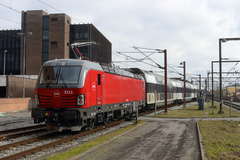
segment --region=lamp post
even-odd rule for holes
[[[26,51],[26,36],[28,35],[32,35],[32,32],[28,32],[24,33],[18,33],[19,36],[23,36],[23,41],[24,45],[23,50],[23,73],[22,71],[23,75],[23,99],[25,96],[25,67],[26,63],[25,65],[26,61],[25,63]]]
[[[213,89],[214,91],[214,85],[213,72],[213,60],[211,64],[212,76],[212,108],[214,105],[214,94]]]
[[[199,90],[201,90],[201,74],[197,75],[199,76]]]
[[[6,67],[6,56],[7,50],[4,50],[4,64],[3,75],[5,75],[6,71],[5,73]]]
[[[165,76],[164,79],[165,77],[164,83],[165,81],[165,115],[168,111],[167,110],[167,50],[165,50],[167,49],[163,50],[164,54],[164,72]]]
[[[220,85],[220,89],[219,87],[220,91],[220,109],[219,114],[222,114],[222,64],[221,49],[221,45],[222,41],[225,42],[227,41],[225,39],[221,39],[220,37],[219,42],[219,73]]]
[[[183,65],[184,75],[183,74],[184,78],[184,107],[186,107],[186,65],[185,61],[184,61],[179,64],[182,65]]]
[[[240,38],[219,38],[219,70],[220,74],[219,72],[220,84],[220,109],[219,114],[222,114],[222,58],[221,43],[224,42],[231,41],[235,41],[240,40]]]
[[[209,77],[210,71],[208,71],[207,74],[207,91],[210,91],[209,84]]]

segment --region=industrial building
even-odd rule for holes
[[[16,35],[22,31],[20,30],[1,30],[0,33],[0,75],[19,75],[20,73],[20,65],[21,61],[20,60],[21,55],[20,40],[21,42],[20,36],[18,36]]]
[[[235,84],[229,85],[225,87],[224,87],[223,91],[223,95],[226,96],[232,95],[237,91],[240,89],[240,84],[236,83]]]

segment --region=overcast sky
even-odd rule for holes
[[[137,51],[132,46],[157,49],[167,49],[168,68],[172,70],[174,69],[182,73],[182,69],[177,68],[182,61],[186,61],[187,72],[196,78],[195,74],[200,74],[206,78],[207,71],[211,70],[211,61],[218,60],[219,56],[219,38],[225,38],[240,37],[240,0],[117,0],[37,0],[0,0],[0,30],[5,29],[20,29],[21,15],[19,12],[30,10],[43,10],[50,14],[57,13],[65,13],[72,18],[72,24],[85,23],[91,23],[111,41],[112,45],[112,53],[113,61],[126,61],[124,57],[115,52],[123,53]],[[222,44],[222,57],[229,58],[240,59],[240,41],[230,41]],[[153,67],[140,63],[126,62],[128,63],[115,63],[122,67],[136,67],[149,70],[158,71],[162,71]],[[232,63],[225,63],[223,66],[223,71],[239,71],[240,64]],[[163,55],[155,53],[149,57],[162,66],[164,66]],[[136,58],[144,58],[143,54],[128,53],[129,56]],[[218,71],[218,64],[214,64],[214,71]],[[176,74],[169,74],[169,76],[176,77],[180,76]],[[145,62],[155,64],[146,59]],[[188,79],[192,78],[188,75]]]

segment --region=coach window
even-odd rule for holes
[[[101,74],[98,74],[98,85],[101,85]]]

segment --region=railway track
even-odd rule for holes
[[[5,134],[0,136],[0,141],[8,140],[14,138],[20,138],[18,137],[29,135],[38,133],[45,132],[47,131],[45,126],[41,127],[38,126],[38,127],[35,128],[34,126],[34,128],[29,130],[23,131],[18,132],[5,135]]]
[[[33,153],[35,153],[42,150],[53,147],[54,146],[71,141],[80,137],[82,137],[95,132],[117,125],[121,123],[126,120],[122,119],[124,120],[117,121],[107,125],[98,127],[93,129],[94,130],[90,130],[78,133],[68,137],[45,144],[34,148],[19,152],[18,153],[7,156],[0,158],[0,160],[10,160],[19,158],[24,157]],[[48,139],[54,136],[55,138],[56,134],[61,134],[58,132],[54,132],[52,133],[41,136],[32,138],[22,141],[14,143],[8,144],[9,145],[0,146],[0,151],[1,151],[14,147],[21,145],[27,144],[44,139],[48,138]]]
[[[20,132],[27,131],[31,130],[38,129],[45,127],[45,124],[41,125],[37,125],[25,127],[13,129],[6,130],[0,131],[0,135],[12,133]]]
[[[228,106],[232,105],[230,106],[235,109],[240,110],[240,103],[236,102],[232,102],[234,101],[230,102],[229,100],[223,100],[223,104],[227,106]],[[219,102],[219,99],[215,99],[216,102]]]
[[[16,120],[12,120],[4,121],[0,122],[0,126],[4,126],[14,123],[24,122],[32,120],[32,118],[28,117],[26,118],[21,118]]]
[[[225,100],[224,99],[223,104],[229,106],[231,105],[231,107],[236,109],[239,110],[240,110],[240,104],[235,103],[237,102],[232,102]]]

